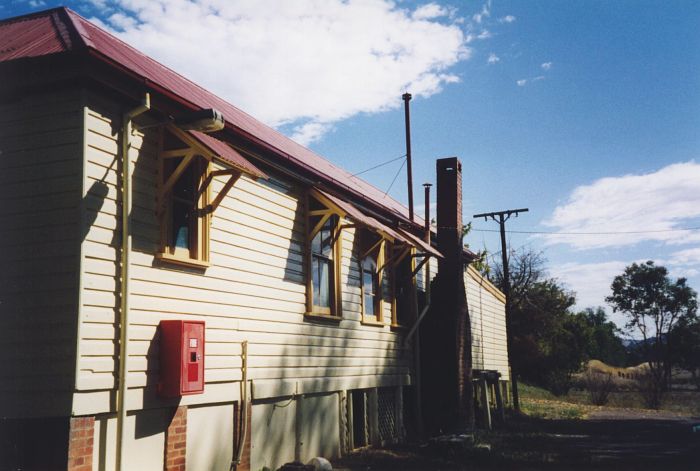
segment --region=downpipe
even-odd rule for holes
[[[240,465],[244,449],[248,431],[248,416],[247,412],[248,406],[248,389],[247,382],[248,354],[247,352],[248,342],[243,340],[242,345],[242,375],[240,399],[240,412],[239,414],[241,422],[240,429],[241,431],[235,454],[230,466],[230,471],[237,471],[239,465]]]
[[[130,229],[131,207],[131,165],[129,153],[130,147],[130,138],[132,130],[132,120],[150,109],[150,94],[146,93],[142,103],[135,108],[125,113],[122,118],[122,131],[121,149],[122,161],[121,184],[122,216],[121,220],[122,228],[121,265],[120,269],[121,281],[120,338],[119,366],[117,404],[117,432],[116,455],[116,470],[121,471],[123,467],[123,460],[125,435],[126,405],[125,397],[127,389],[128,359],[128,351],[129,337],[128,333],[129,319],[129,256],[131,249],[131,234]]]

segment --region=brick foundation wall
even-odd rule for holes
[[[186,467],[186,447],[187,425],[187,406],[179,406],[175,411],[170,424],[166,430],[165,439],[164,471],[185,471]]]
[[[93,457],[94,431],[94,426],[95,418],[91,416],[89,417],[75,417],[70,419],[68,457],[67,471],[92,471]]]

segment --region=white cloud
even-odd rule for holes
[[[299,125],[295,127],[294,134],[290,137],[294,140],[300,143],[307,143],[315,141],[319,139],[330,130],[332,129],[332,125],[328,123],[324,123],[313,121]]]
[[[543,236],[547,244],[566,244],[576,249],[631,246],[644,241],[656,241],[668,244],[685,244],[700,241],[700,231],[678,230],[687,227],[700,225],[697,220],[700,216],[700,164],[691,161],[669,165],[653,173],[602,178],[590,184],[577,187],[566,202],[556,207],[551,217],[542,223],[556,230],[557,234]],[[576,233],[607,233],[585,235],[571,234]]]
[[[427,97],[441,91],[445,85],[461,80],[449,69],[472,55],[467,43],[468,37],[451,10],[432,2],[410,11],[388,0],[353,2],[334,0],[318,2],[312,0],[260,2],[241,0],[113,0],[108,4],[114,13],[105,22],[108,28],[123,40],[272,126],[286,125],[305,144],[319,138],[337,122],[360,113],[380,112],[401,106],[400,94],[407,89],[416,97]]]
[[[499,21],[501,23],[512,23],[516,21],[516,17],[512,15],[507,15],[505,16],[500,18]]]
[[[687,249],[679,251],[673,253],[670,260],[669,259],[669,264],[674,265],[700,265],[700,246],[695,248]]]
[[[490,53],[489,58],[488,56],[487,63],[490,64],[495,64],[499,62],[500,60],[500,58],[494,53]]]
[[[700,273],[700,246],[688,249],[682,250],[672,253],[670,259],[665,262],[668,266],[670,276],[674,278],[684,277],[686,278],[697,277]]]
[[[531,81],[537,81],[544,80],[545,78],[545,76],[537,76],[533,78],[532,77]]]
[[[484,20],[490,17],[491,4],[491,0],[490,0],[482,6],[482,8],[479,13],[473,15],[472,20],[478,24],[482,23]]]
[[[541,64],[541,68],[544,70],[550,70],[552,66],[553,63],[551,62],[546,62]]]
[[[569,288],[576,292],[576,309],[582,309],[587,307],[606,306],[605,297],[610,294],[610,286],[615,276],[621,274],[629,263],[622,261],[610,261],[601,263],[567,263],[551,267],[549,271],[551,275],[566,284]]]
[[[37,8],[44,7],[47,5],[45,1],[43,0],[29,0],[29,2],[28,3],[31,8]]]
[[[518,86],[522,87],[526,85],[528,81],[527,79],[519,79],[521,80],[517,80],[516,82]]]
[[[481,40],[490,38],[492,37],[492,33],[488,30],[484,29],[476,36],[476,38]]]
[[[449,17],[453,15],[454,11],[436,3],[428,3],[417,8],[411,15],[413,19],[420,20],[429,20],[442,17]]]

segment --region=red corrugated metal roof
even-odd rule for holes
[[[190,130],[189,133],[198,141],[212,152],[217,155],[223,160],[245,173],[258,178],[268,178],[268,176],[249,161],[233,148],[224,142],[212,136],[198,131]]]
[[[2,45],[5,56],[0,56],[0,60],[6,60],[50,54],[68,50],[89,49],[146,80],[152,86],[157,86],[199,108],[214,108],[223,113],[228,126],[240,130],[294,163],[315,173],[330,184],[349,191],[357,197],[407,220],[407,208],[372,185],[342,169],[242,111],[108,33],[67,8],[59,8],[24,17],[7,20],[0,23],[0,44],[7,43],[12,50]],[[419,226],[423,222],[416,216],[416,222]]]
[[[370,216],[367,215],[350,203],[334,196],[316,187],[315,190],[339,208],[355,221],[370,228],[386,234],[405,243],[409,243],[409,239],[399,233],[393,229],[383,224]]]
[[[56,13],[47,12],[47,15],[22,17],[3,22],[0,26],[0,61],[7,61],[20,58],[36,57],[65,51],[71,48],[72,44],[66,30],[59,25],[63,24],[55,19]]]

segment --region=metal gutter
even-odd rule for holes
[[[293,166],[300,168],[318,178],[322,182],[347,192],[367,205],[374,208],[380,212],[396,219],[417,231],[422,230],[422,225],[411,220],[406,216],[394,211],[372,199],[368,198],[348,184],[331,177],[319,171],[310,165],[271,145],[265,141],[226,121],[225,129],[237,136],[262,148],[289,162]],[[153,81],[142,76],[97,50],[86,46],[89,56],[93,57],[116,68],[139,81],[152,90],[192,110],[198,110],[203,108]]]

